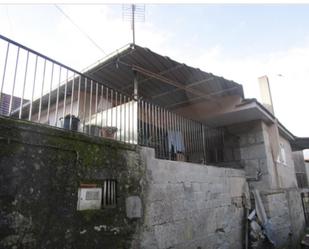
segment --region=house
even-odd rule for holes
[[[309,138],[298,138],[279,122],[270,109],[254,99],[246,99],[240,84],[173,60],[137,45],[130,44],[89,68],[81,73],[32,50],[24,49],[43,59],[41,71],[34,71],[43,78],[41,89],[36,96],[33,92],[28,98],[32,100],[13,110],[9,118],[18,118],[41,124],[45,127],[52,126],[85,133],[93,137],[101,137],[124,144],[138,145],[142,148],[141,159],[133,161],[137,164],[141,161],[147,170],[139,170],[138,181],[141,185],[128,196],[119,198],[120,211],[126,210],[127,219],[133,219],[131,227],[140,226],[140,233],[130,240],[138,248],[239,248],[242,244],[243,223],[248,224],[248,220],[243,221],[244,215],[248,216],[250,211],[255,210],[265,229],[269,239],[278,247],[289,244],[297,245],[305,226],[305,212],[301,193],[308,187],[306,169],[299,161],[304,162],[301,151],[309,147]],[[114,199],[115,187],[105,187],[118,185],[119,190],[130,189],[129,183],[124,184],[117,178],[117,184],[109,179],[104,181],[103,196],[104,201],[109,190]],[[1,36],[4,41],[18,47],[20,44]],[[107,173],[96,171],[88,180]],[[101,225],[96,225],[96,230],[101,231]],[[83,186],[97,186],[93,183]],[[1,84],[11,84],[8,80]],[[143,182],[147,182],[147,187],[143,187]],[[110,163],[105,157],[103,162]],[[250,192],[254,197],[250,198]]]

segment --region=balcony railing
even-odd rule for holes
[[[26,47],[0,35],[0,115],[8,116],[84,133],[94,136],[98,136],[116,140],[127,143],[151,147],[155,148],[157,158],[204,163],[216,163],[224,161],[225,135],[224,129],[214,129],[194,120],[190,120],[146,101],[142,100],[135,100],[130,96],[109,87],[103,83],[95,80],[90,77]]]

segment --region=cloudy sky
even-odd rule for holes
[[[136,43],[140,45],[184,63],[235,81],[244,85],[245,94],[247,98],[260,98],[257,80],[259,76],[268,75],[270,80],[275,112],[280,121],[296,136],[309,136],[309,117],[308,113],[309,103],[308,95],[309,91],[309,5],[253,5],[223,5],[197,4],[193,5],[175,4],[166,5],[159,4],[155,5],[146,5],[145,22],[137,23]],[[0,33],[74,68],[80,70],[90,65],[115,50],[132,41],[131,35],[130,24],[122,19],[122,5],[58,5],[64,12],[103,49],[98,49],[71,21],[54,5],[0,5]]]

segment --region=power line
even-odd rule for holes
[[[94,46],[95,46],[103,53],[106,55],[106,53],[92,38],[80,27],[61,9],[56,3],[55,6],[70,22],[85,36]]]

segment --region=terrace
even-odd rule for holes
[[[236,83],[175,61],[165,56],[157,54],[146,48],[131,44],[124,47],[82,72],[77,71],[16,42],[0,35],[0,74],[1,78],[0,87],[0,107],[6,107],[6,111],[0,114],[78,132],[82,132],[92,136],[97,136],[117,140],[121,142],[155,148],[157,158],[223,166],[227,165],[232,166],[238,164],[240,160],[238,149],[239,145],[238,137],[230,133],[213,118],[216,114],[226,112],[243,99],[243,91],[241,85]]]

